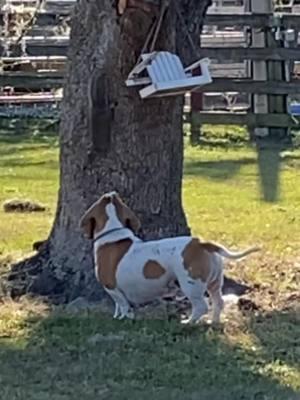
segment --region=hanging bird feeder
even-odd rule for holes
[[[144,86],[139,92],[141,99],[157,97],[182,95],[187,92],[192,91],[212,82],[209,67],[210,62],[208,58],[200,59],[185,69],[180,59],[176,54],[165,51],[154,51],[154,49],[163,20],[168,7],[168,0],[163,0],[161,10],[158,20],[153,25],[150,30],[138,61],[136,65],[129,74],[125,83],[127,87]],[[180,19],[184,23],[177,6],[176,10]],[[193,51],[196,52],[194,43],[190,43],[193,47]],[[187,34],[190,41],[191,39],[187,29]],[[148,46],[152,37],[151,45]],[[195,74],[195,72],[199,73],[200,69],[200,74]],[[145,51],[148,48],[148,52]]]
[[[205,58],[198,61],[186,68],[184,68],[180,59],[177,55],[164,51],[160,51],[141,55],[142,60],[130,73],[126,82],[126,86],[130,87],[135,86],[146,86],[139,91],[142,99],[155,97],[181,95],[189,91],[192,91],[212,82],[211,76],[208,68],[210,63],[209,59]],[[193,71],[200,68],[202,75],[193,75]]]

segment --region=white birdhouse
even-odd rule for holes
[[[126,84],[127,87],[138,86],[145,86],[139,91],[141,98],[149,98],[167,96],[182,95],[212,82],[211,76],[209,70],[210,59],[205,58],[198,61],[186,68],[183,67],[181,61],[177,55],[164,51],[159,52],[154,52],[141,55],[142,61],[136,65],[129,75]],[[201,71],[201,75],[193,76],[192,71],[200,67]]]

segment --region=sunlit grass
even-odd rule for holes
[[[263,245],[265,249],[276,253],[298,251],[300,236],[299,224],[300,220],[300,151],[286,152],[280,153],[278,164],[269,165],[273,152],[269,156],[267,150],[262,150],[266,155],[266,159],[259,170],[257,149],[251,148],[227,149],[213,148],[203,149],[187,147],[185,161],[184,198],[185,209],[194,233],[217,240],[222,240],[233,245],[259,243]],[[272,181],[272,174],[271,167],[276,168],[278,165],[279,171],[278,180]],[[264,198],[264,187],[268,197],[268,192],[276,192],[274,202]],[[269,179],[262,183],[261,174],[268,173]],[[277,181],[278,185],[277,192],[275,189]]]
[[[15,198],[22,199],[28,199],[40,202],[47,207],[46,213],[32,213],[28,214],[16,213],[4,213],[2,206],[0,210],[0,254],[29,252],[32,248],[32,243],[36,240],[40,240],[47,236],[53,220],[57,195],[58,185],[58,151],[57,138],[49,137],[33,137],[31,138],[19,136],[5,135],[0,138],[0,205],[6,200]]]

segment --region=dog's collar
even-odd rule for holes
[[[93,243],[94,243],[100,239],[101,239],[106,236],[110,234],[121,230],[125,230],[125,229],[127,230],[128,228],[123,227],[119,227],[117,228],[111,229],[102,233],[101,233],[98,235],[93,239]]]

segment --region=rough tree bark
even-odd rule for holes
[[[125,87],[124,81],[137,60],[154,19],[159,11],[154,0],[130,0],[126,1],[98,0],[78,0],[74,10],[70,43],[68,68],[64,95],[62,120],[60,128],[60,187],[55,221],[49,238],[37,255],[14,267],[14,271],[28,271],[30,285],[25,289],[44,295],[58,295],[61,301],[69,301],[80,295],[93,299],[101,297],[101,290],[94,277],[91,243],[83,238],[78,226],[79,217],[103,192],[117,190],[141,218],[144,230],[142,234],[147,238],[185,234],[189,233],[181,202],[181,192],[183,152],[182,115],[183,98],[175,97],[141,101],[135,89]],[[155,48],[179,52],[186,63],[193,61],[183,25],[179,21],[171,0]],[[177,3],[193,36],[198,39],[204,16],[210,0],[183,0]],[[25,283],[21,288],[21,293],[29,282],[25,278]]]

